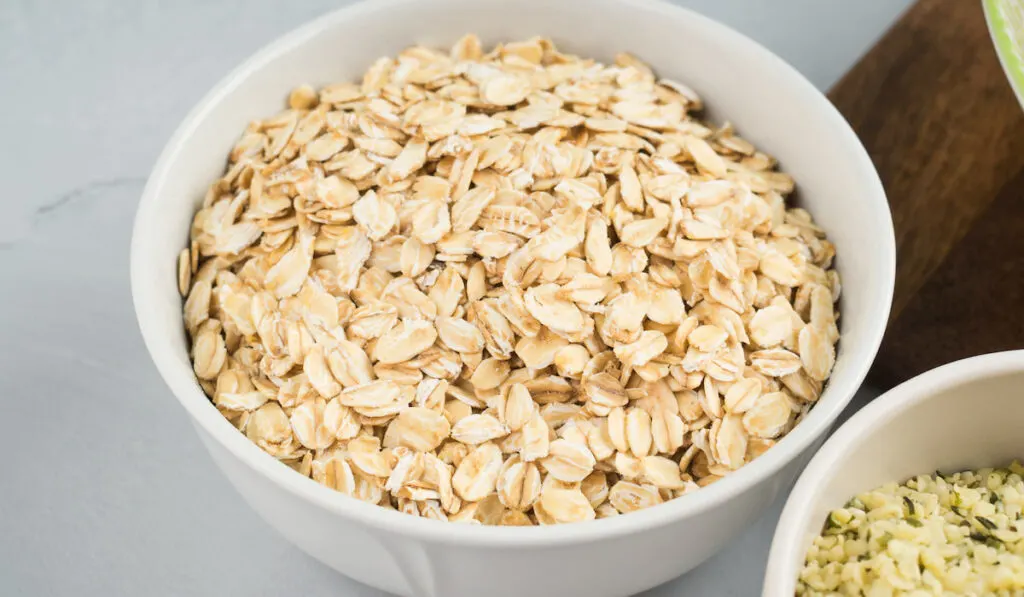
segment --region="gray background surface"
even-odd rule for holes
[[[186,112],[218,79],[256,49],[300,23],[345,3],[337,0],[180,0],[175,2],[99,0],[1,0],[0,5],[0,191],[0,436],[0,595],[305,595],[380,595],[375,591],[342,577],[287,544],[244,505],[204,452],[184,413],[158,377],[139,336],[132,311],[128,275],[130,225],[145,178],[158,153]],[[783,56],[823,90],[836,81],[911,1],[907,0],[676,0],[739,29]],[[779,505],[725,551],[690,574],[649,593],[653,595],[757,595]]]

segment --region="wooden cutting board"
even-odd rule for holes
[[[887,191],[894,222],[897,245],[897,273],[895,297],[887,333],[869,381],[884,389],[938,365],[976,354],[1024,347],[1024,115],[999,65],[977,0],[919,0],[830,92],[829,97],[849,121],[871,155]]]

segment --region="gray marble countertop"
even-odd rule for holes
[[[211,462],[190,425],[148,358],[134,319],[128,279],[130,225],[146,176],[166,140],[191,106],[230,69],[262,45],[303,22],[346,2],[335,0],[177,0],[5,0],[0,3],[0,136],[3,140],[0,246],[0,422],[6,452],[0,470],[0,595],[219,595],[380,595],[305,556],[266,526],[239,498]],[[676,0],[739,29],[777,52],[823,89],[835,82],[892,22],[911,0],[822,1],[818,0]],[[780,503],[731,546],[694,572],[650,592],[650,596],[756,596]]]

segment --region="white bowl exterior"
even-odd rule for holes
[[[829,511],[842,506],[855,495],[892,481],[902,481],[919,474],[930,474],[937,470],[947,472],[1006,465],[1009,461],[1024,457],[1024,350],[994,354],[963,360],[932,370],[885,393],[846,422],[823,447],[808,466],[791,493],[781,517],[772,546],[764,586],[764,597],[792,597],[807,549],[820,532]]]
[[[802,456],[746,492],[739,493],[703,515],[638,533],[614,536],[573,546],[540,544],[486,550],[471,545],[445,544],[376,531],[314,504],[304,503],[265,476],[246,466],[197,425],[198,433],[221,469],[251,507],[286,538],[314,558],[356,580],[396,595],[442,597],[481,595],[500,597],[588,595],[594,597],[631,595],[667,581],[696,566],[753,523],[782,490],[788,487],[807,459]]]
[[[353,578],[393,592],[420,595],[502,594],[530,581],[530,593],[616,595],[634,592],[672,578],[706,559],[755,518],[792,477],[861,383],[880,342],[892,295],[895,255],[892,227],[882,187],[861,145],[840,115],[806,80],[769,52],[731,30],[688,11],[649,0],[527,0],[511,3],[489,0],[377,0],[334,12],[277,41],[231,74],[200,103],[174,135],[154,169],[137,214],[132,250],[132,288],[142,334],[162,376],[193,418],[205,444],[248,502],[273,526],[306,551]],[[655,66],[660,75],[687,83],[705,98],[713,119],[726,114],[742,135],[774,154],[799,183],[800,199],[837,245],[837,265],[843,278],[842,339],[833,378],[816,408],[786,439],[744,470],[682,500],[615,519],[566,526],[525,529],[470,528],[416,519],[343,497],[302,478],[258,450],[211,406],[192,376],[175,282],[175,257],[186,242],[191,218],[209,184],[222,173],[225,155],[249,121],[279,111],[288,89],[302,83],[320,84],[357,78],[373,60],[415,43],[447,45],[466,32],[477,32],[487,43],[547,34],[568,51],[609,61],[617,51],[630,51]]]

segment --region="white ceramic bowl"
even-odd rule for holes
[[[819,534],[829,511],[843,505],[855,495],[891,481],[901,481],[918,474],[999,466],[1024,457],[1024,351],[1011,351],[979,356],[951,363],[923,374],[883,394],[844,423],[811,460],[792,491],[778,523],[769,558],[763,592],[764,597],[793,597],[797,576],[811,542]]]
[[[152,172],[136,217],[130,270],[136,311],[146,345],[167,384],[186,409],[213,458],[249,504],[271,525],[309,554],[358,581],[402,595],[578,595],[625,595],[662,583],[694,567],[749,525],[790,481],[859,386],[877,350],[887,318],[894,281],[894,236],[883,189],[863,147],[832,105],[797,72],[754,42],[711,20],[668,4],[645,0],[526,0],[513,3],[488,0],[378,0],[348,7],[321,18],[272,43],[229,75],[191,112],[170,141]],[[546,528],[483,528],[418,519],[347,498],[298,475],[257,448],[217,413],[193,378],[181,318],[181,300],[175,288],[175,257],[186,242],[191,218],[208,185],[222,173],[226,154],[248,121],[279,111],[289,89],[301,83],[321,84],[357,78],[375,58],[396,53],[411,43],[449,45],[466,32],[477,32],[486,43],[546,34],[568,51],[608,61],[619,51],[632,51],[666,76],[689,84],[705,98],[713,119],[729,118],[744,136],[776,155],[799,183],[802,201],[835,241],[843,283],[841,344],[832,381],[814,411],[781,443],[742,471],[687,498],[614,519]]]

